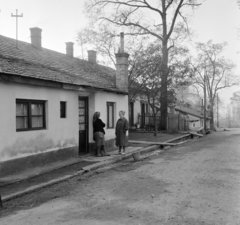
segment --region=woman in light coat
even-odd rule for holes
[[[119,154],[125,155],[125,147],[127,144],[127,140],[126,133],[129,128],[129,124],[127,119],[124,117],[125,113],[125,111],[121,110],[119,113],[119,117],[120,117],[117,122],[115,131],[116,139],[116,146],[120,147],[119,148]]]

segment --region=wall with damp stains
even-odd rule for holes
[[[0,83],[0,161],[4,161],[16,158],[27,156],[33,154],[71,147],[77,147],[78,143],[78,92],[52,88],[17,84],[5,83]],[[42,100],[46,101],[46,129],[40,130],[25,131],[17,132],[16,129],[16,99]],[[60,101],[67,101],[67,118],[60,118]]]

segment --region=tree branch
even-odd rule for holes
[[[105,17],[101,17],[100,19],[102,19],[117,25],[122,26],[133,26],[138,27],[145,31],[149,34],[156,37],[161,40],[162,40],[162,36],[158,35],[155,33],[146,28],[139,24],[130,22],[126,23],[126,20],[124,23],[120,23],[109,19]]]
[[[179,11],[182,6],[182,4],[184,0],[180,0],[180,1],[175,11],[173,19],[171,24],[170,29],[167,35],[167,38],[168,40],[171,35],[173,31],[174,26],[176,21],[177,16],[179,13]]]

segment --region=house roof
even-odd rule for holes
[[[77,85],[85,87],[100,88],[109,91],[116,91],[124,94],[124,92],[116,88],[116,71],[112,68],[100,65],[76,58],[72,58],[64,54],[44,48],[40,50],[25,42],[18,41],[18,48],[16,48],[15,40],[4,36],[0,35],[0,73],[15,75],[57,82]]]
[[[189,114],[188,116],[189,120],[189,121],[194,122],[199,121],[201,119],[195,116],[193,116]]]
[[[195,109],[191,108],[187,108],[175,107],[175,110],[181,112],[185,114],[188,114],[192,116],[200,118],[204,118],[204,116],[205,115],[201,114],[201,112]],[[208,116],[205,118],[209,119],[212,118]]]

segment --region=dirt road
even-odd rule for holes
[[[200,139],[195,139],[180,146],[169,149],[159,155],[137,163],[127,162],[121,162],[120,166],[92,176],[86,179],[82,178],[75,178],[42,190],[7,203],[7,209],[1,211],[2,217],[0,221],[0,225],[25,225],[32,224],[37,225],[48,224],[73,225],[77,224],[90,225],[116,225],[120,224],[143,225],[161,224],[166,225],[185,224],[198,225],[207,224],[226,225],[240,224],[240,131],[217,132]]]

